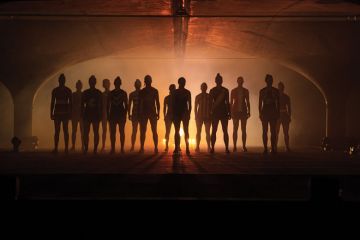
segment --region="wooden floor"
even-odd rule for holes
[[[5,198],[14,199],[139,199],[189,199],[234,200],[309,201],[314,199],[327,200],[338,200],[341,192],[341,199],[348,201],[360,201],[360,156],[350,156],[340,153],[325,153],[318,151],[300,149],[293,153],[282,153],[264,156],[259,149],[254,148],[248,153],[217,153],[213,155],[205,153],[194,154],[190,156],[173,157],[172,154],[162,153],[155,155],[150,153],[142,154],[111,154],[85,155],[78,153],[53,155],[49,152],[19,153],[0,152],[0,196],[6,194]]]
[[[169,153],[160,153],[156,155],[148,153],[142,155],[136,153],[123,155],[119,154],[111,155],[106,153],[97,155],[89,154],[85,156],[80,153],[62,154],[54,155],[49,152],[21,153],[16,154],[4,152],[0,152],[0,175],[55,174],[225,174],[288,175],[356,175],[360,174],[360,160],[359,156],[351,157],[341,153],[324,153],[319,151],[309,150],[299,150],[293,153],[279,153],[276,155],[269,155],[265,156],[261,153],[261,149],[250,149],[250,153],[233,153],[229,154],[221,153],[217,153],[213,155],[206,153],[194,153],[190,156],[183,155],[175,158]]]

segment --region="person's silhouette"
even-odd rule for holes
[[[148,120],[150,123],[153,135],[153,139],[155,147],[155,153],[158,154],[158,141],[157,126],[157,122],[160,117],[160,106],[159,95],[158,90],[152,87],[152,78],[150,75],[146,75],[144,79],[145,86],[140,92],[140,111],[141,115],[140,130],[140,138],[141,142],[140,153],[144,153],[144,147],[146,135]]]
[[[171,126],[173,123],[173,109],[172,105],[173,101],[173,95],[176,89],[176,85],[175,84],[171,84],[169,87],[169,95],[165,97],[164,102],[163,110],[165,125],[166,129],[165,138],[166,143],[165,152],[168,152],[169,136],[170,136]]]
[[[139,105],[139,96],[141,88],[141,81],[138,79],[137,78],[134,85],[135,89],[136,90],[129,94],[129,105],[128,109],[129,119],[132,123],[132,127],[131,146],[131,150],[129,151],[133,152],[134,150],[135,143],[136,139],[136,135],[137,135],[140,118]]]
[[[64,74],[61,74],[58,80],[60,85],[52,91],[51,105],[50,110],[51,119],[54,121],[55,131],[54,139],[55,145],[53,152],[56,153],[58,152],[58,148],[60,129],[62,123],[63,126],[64,137],[65,145],[65,150],[66,154],[68,151],[69,137],[68,124],[71,117],[72,99],[72,91],[65,86],[66,79]]]
[[[208,148],[208,152],[210,152],[211,136],[210,138],[211,118],[212,102],[212,98],[208,92],[207,94],[207,91],[208,87],[206,83],[202,83],[201,86],[201,93],[195,97],[195,117],[197,130],[196,141],[197,141],[196,152],[200,152],[200,144],[201,138],[202,126],[205,125],[206,139],[207,144]]]
[[[179,154],[180,150],[180,131],[181,121],[183,124],[183,129],[185,137],[186,147],[186,154],[190,156],[189,139],[189,122],[192,108],[191,101],[191,94],[189,90],[185,89],[186,82],[185,78],[182,77],[178,79],[179,88],[174,91],[172,104],[173,118],[175,130],[175,146],[174,155]]]
[[[211,149],[211,153],[214,153],[215,149],[214,149],[216,141],[216,135],[219,123],[221,121],[224,138],[226,153],[229,153],[229,147],[228,122],[231,118],[230,110],[229,93],[228,89],[227,89],[222,86],[223,80],[222,76],[218,73],[215,79],[216,87],[212,88],[210,92],[210,96],[212,97],[212,120]]]
[[[120,137],[121,149],[121,153],[124,153],[125,135],[125,131],[126,117],[128,109],[128,100],[126,92],[120,88],[122,83],[121,78],[117,77],[114,82],[115,89],[109,93],[108,110],[108,117],[110,124],[111,151],[112,154],[115,153],[116,131],[117,124],[119,126]]]
[[[103,85],[104,91],[102,94],[102,104],[103,108],[102,115],[102,146],[101,151],[104,151],[105,149],[107,133],[108,125],[108,121],[107,110],[106,108],[108,104],[108,102],[110,91],[110,80],[108,79],[104,79],[103,81]]]
[[[82,106],[82,113],[84,124],[84,151],[85,155],[88,151],[89,137],[90,128],[92,124],[94,136],[94,154],[98,153],[97,152],[99,141],[99,125],[102,118],[102,94],[100,90],[96,89],[96,79],[93,74],[89,79],[89,86],[91,87],[83,92],[82,101],[81,108]]]
[[[279,92],[277,88],[272,87],[273,83],[273,78],[271,74],[266,74],[265,81],[267,86],[260,91],[259,98],[259,111],[261,122],[262,120],[263,136],[264,154],[268,154],[268,145],[267,147],[268,139],[268,128],[270,124],[271,139],[271,143],[272,153],[276,154],[276,142],[277,138],[276,133],[276,124],[279,118]]]
[[[76,90],[72,95],[72,119],[71,117],[72,123],[72,144],[71,151],[75,151],[76,141],[77,132],[78,126],[80,126],[81,142],[82,148],[83,150],[83,121],[81,115],[82,88],[83,88],[82,82],[79,79],[76,83]]]
[[[231,111],[233,122],[234,127],[233,134],[233,139],[234,147],[233,151],[236,152],[237,150],[237,142],[238,136],[239,122],[241,121],[242,140],[243,146],[243,152],[247,152],[246,144],[247,136],[246,129],[247,121],[250,116],[250,108],[249,93],[248,89],[243,87],[244,80],[241,76],[237,78],[238,87],[231,91]]]
[[[280,117],[277,123],[277,144],[278,142],[278,138],[280,130],[281,124],[283,129],[284,137],[286,148],[287,151],[290,152],[289,135],[289,130],[291,119],[291,106],[290,97],[284,92],[285,88],[285,86],[281,81],[278,85],[279,95],[280,116]]]

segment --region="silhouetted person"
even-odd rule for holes
[[[163,108],[164,118],[166,130],[165,137],[166,143],[165,152],[168,152],[168,146],[170,133],[171,129],[171,125],[173,124],[173,106],[172,108],[173,100],[173,95],[176,89],[176,85],[175,84],[171,84],[169,87],[169,95],[165,97],[164,102]]]
[[[197,130],[196,141],[197,141],[196,152],[200,152],[200,144],[201,138],[202,126],[205,125],[206,139],[207,144],[208,148],[208,152],[210,152],[211,137],[210,136],[211,120],[212,102],[212,98],[208,92],[207,94],[207,91],[208,87],[206,83],[202,83],[201,86],[201,90],[202,92],[198,95],[196,96],[195,101],[195,117]]]
[[[210,96],[211,96],[213,101],[212,106],[212,122],[211,149],[211,153],[214,153],[214,149],[216,141],[216,135],[219,123],[221,121],[224,136],[224,140],[226,151],[226,153],[229,153],[229,149],[228,147],[229,143],[228,126],[228,122],[231,118],[230,110],[229,93],[228,89],[227,89],[222,86],[223,80],[222,76],[218,73],[215,79],[216,87],[212,88],[210,92]]]
[[[54,143],[55,141],[55,147],[53,152],[56,153],[58,152],[58,148],[60,129],[62,123],[63,126],[64,137],[65,145],[65,150],[66,154],[68,151],[69,137],[68,124],[71,117],[72,99],[72,91],[65,86],[66,79],[64,74],[61,74],[58,80],[60,85],[52,91],[51,105],[50,110],[51,119],[54,120],[55,130]]]
[[[83,121],[81,112],[82,92],[82,87],[83,87],[82,83],[79,79],[76,83],[76,90],[72,95],[72,114],[71,118],[72,122],[72,146],[71,150],[75,152],[76,140],[78,126],[80,126],[81,140],[82,150],[83,148]]]
[[[141,115],[140,130],[140,138],[141,142],[140,153],[144,153],[144,147],[146,135],[148,120],[150,123],[153,135],[153,139],[155,147],[155,153],[158,154],[158,144],[157,123],[158,119],[159,121],[160,107],[159,94],[157,89],[156,89],[151,86],[152,82],[152,79],[150,75],[146,75],[144,79],[145,86],[140,92],[140,111]]]
[[[185,137],[186,147],[186,154],[190,156],[189,139],[189,124],[190,116],[192,108],[191,99],[191,94],[189,90],[185,89],[186,82],[185,78],[182,77],[178,79],[179,88],[174,91],[172,106],[173,110],[173,118],[175,130],[175,147],[174,154],[179,154],[180,150],[180,131],[181,121],[183,124],[183,128]]]
[[[237,144],[239,124],[241,122],[242,139],[243,147],[243,151],[247,153],[246,143],[247,137],[246,128],[247,124],[247,120],[250,116],[250,108],[249,93],[248,89],[243,87],[244,80],[241,76],[237,78],[238,87],[231,91],[231,111],[233,122],[234,127],[233,132],[233,139],[234,147],[233,151],[236,152],[237,150]]]
[[[139,103],[139,96],[141,88],[141,82],[138,78],[134,85],[135,89],[136,90],[129,94],[129,105],[128,109],[129,119],[132,123],[132,129],[131,146],[131,150],[129,151],[133,152],[136,139],[136,137],[140,120]]]
[[[83,94],[81,108],[82,106],[82,112],[84,123],[84,153],[88,152],[89,136],[90,128],[92,124],[94,136],[94,153],[96,154],[98,149],[99,139],[99,125],[102,118],[102,114],[103,109],[102,102],[102,93],[96,87],[96,80],[95,76],[91,76],[89,80],[89,84],[90,88],[84,91]]]
[[[272,75],[266,74],[265,81],[267,86],[260,91],[259,98],[259,111],[261,122],[262,120],[263,136],[264,154],[268,154],[268,145],[267,147],[268,139],[268,128],[270,124],[271,139],[271,143],[272,153],[276,153],[276,142],[277,138],[276,131],[276,125],[279,118],[279,92],[276,88],[272,87],[273,83],[273,79]]]
[[[115,153],[116,131],[117,124],[119,126],[120,137],[121,149],[121,153],[124,153],[125,135],[125,129],[126,119],[128,108],[128,100],[126,92],[120,88],[122,83],[120,77],[117,77],[114,82],[115,88],[114,90],[110,92],[109,96],[108,105],[108,117],[110,125],[111,150],[111,153]]]
[[[105,150],[107,131],[108,121],[107,110],[108,100],[110,92],[110,83],[109,79],[104,79],[103,81],[103,85],[104,91],[102,94],[102,104],[103,108],[102,115],[102,146],[101,151],[103,151]]]
[[[287,151],[290,152],[289,135],[289,130],[291,119],[291,106],[290,97],[286,94],[284,93],[285,87],[284,85],[281,81],[278,85],[279,95],[280,116],[280,117],[277,123],[277,143],[280,130],[281,124],[283,129],[284,137],[286,148]]]

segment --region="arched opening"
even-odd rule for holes
[[[267,60],[250,58],[234,59],[186,59],[182,60],[154,58],[147,59],[135,58],[124,58],[113,56],[89,60],[66,68],[58,72],[64,72],[67,77],[67,86],[74,90],[76,81],[81,79],[84,84],[84,89],[88,88],[88,77],[93,74],[97,76],[98,82],[97,87],[102,90],[102,80],[108,78],[112,82],[117,75],[123,79],[123,89],[129,93],[135,90],[133,86],[135,79],[142,79],[147,74],[151,74],[153,78],[153,86],[159,89],[161,106],[163,103],[163,99],[168,93],[168,86],[173,83],[177,83],[178,77],[183,76],[187,79],[187,87],[192,93],[192,100],[200,91],[200,83],[207,82],[209,89],[215,86],[214,77],[219,72],[224,76],[224,86],[230,90],[236,87],[236,78],[241,75],[245,78],[245,87],[249,89],[252,115],[248,122],[248,146],[261,146],[261,125],[258,112],[258,92],[264,85],[264,74],[271,73],[274,77],[275,87],[280,80],[285,83],[286,91],[292,99],[293,111],[293,120],[291,126],[291,144],[295,146],[319,146],[322,138],[326,135],[326,99],[315,85],[301,74],[291,69]],[[57,84],[57,73],[45,82],[39,89],[34,100],[33,115],[33,133],[40,138],[40,148],[52,148],[53,125],[49,118],[49,111],[51,91]],[[159,144],[160,146],[165,133],[162,111],[161,118],[158,124]],[[191,139],[195,139],[196,129],[194,118],[194,114],[192,114],[190,126]],[[128,120],[126,130],[126,147],[128,148],[130,143],[131,125]],[[151,133],[149,129],[147,137],[147,146],[152,148]],[[221,130],[218,134],[218,147],[223,146]],[[232,121],[229,125],[230,139],[232,135]],[[279,144],[283,145],[283,140],[281,132]],[[205,144],[205,136],[203,132],[202,143]],[[173,140],[173,130],[170,138]]]
[[[0,121],[0,148],[3,149],[7,149],[11,147],[11,143],[10,143],[12,136],[13,138],[14,120],[14,106],[12,96],[8,89],[0,81],[0,110],[1,114]]]

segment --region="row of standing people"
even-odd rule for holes
[[[72,146],[71,150],[75,150],[76,136],[77,130],[80,125],[82,147],[84,154],[88,152],[90,127],[92,126],[94,134],[94,153],[97,152],[100,138],[99,127],[101,122],[103,131],[102,140],[102,150],[104,150],[108,123],[110,127],[111,153],[115,153],[116,129],[119,125],[121,153],[124,153],[125,135],[125,127],[127,116],[132,123],[131,151],[134,151],[137,132],[140,125],[140,153],[144,153],[144,145],[148,122],[150,122],[155,150],[158,154],[158,145],[157,122],[160,118],[160,104],[158,90],[152,87],[152,78],[148,74],[144,79],[145,87],[141,90],[141,80],[135,80],[135,91],[128,96],[126,92],[121,89],[122,80],[118,77],[114,80],[115,89],[110,92],[110,81],[106,79],[103,82],[104,92],[99,91],[96,87],[96,76],[91,76],[89,80],[90,88],[82,92],[82,84],[80,80],[76,84],[76,92],[72,93],[70,89],[65,86],[65,75],[61,74],[59,78],[59,86],[53,90],[51,104],[51,117],[55,125],[55,154],[58,150],[59,136],[61,124],[63,125],[65,144],[65,152],[68,152],[69,140],[68,122],[72,120]],[[242,77],[237,78],[238,87],[232,90],[230,95],[228,90],[222,86],[223,78],[218,73],[215,79],[216,86],[207,93],[207,83],[201,83],[201,93],[195,98],[195,117],[197,130],[196,139],[196,152],[200,152],[200,146],[202,127],[205,126],[207,147],[209,152],[214,153],[217,130],[220,122],[222,126],[226,153],[229,153],[228,121],[232,118],[234,127],[233,137],[234,147],[233,152],[237,151],[238,130],[241,125],[243,147],[243,151],[247,152],[246,143],[247,135],[246,131],[247,121],[250,116],[250,110],[249,91],[243,87],[244,81]],[[289,126],[291,119],[291,106],[289,96],[284,93],[284,84],[280,82],[278,90],[273,87],[273,77],[268,74],[265,78],[267,86],[260,91],[259,102],[259,112],[263,130],[264,153],[268,153],[268,129],[270,125],[272,153],[276,153],[280,126],[283,126],[286,147],[289,152]],[[174,154],[178,154],[180,150],[180,130],[182,122],[185,137],[186,153],[190,155],[189,140],[189,124],[192,108],[190,91],[185,88],[186,82],[185,78],[178,78],[178,89],[173,83],[169,88],[170,94],[164,98],[163,110],[166,132],[165,136],[166,146],[165,151],[168,151],[169,138],[172,124],[175,128],[175,147]]]

